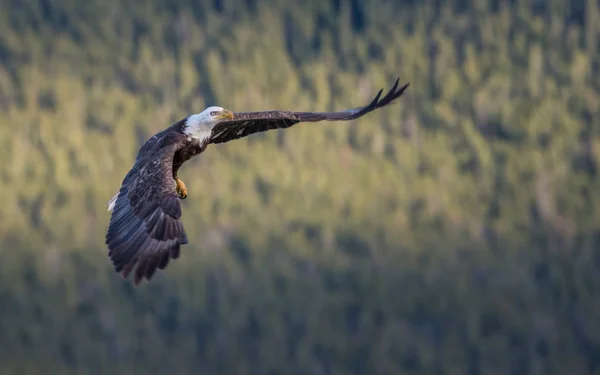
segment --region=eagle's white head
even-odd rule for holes
[[[183,132],[189,136],[203,141],[210,137],[213,127],[220,122],[223,121],[233,120],[234,116],[231,111],[218,106],[210,106],[200,113],[189,116],[186,121],[184,127]]]

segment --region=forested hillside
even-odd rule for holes
[[[600,180],[597,170],[600,159],[600,3],[596,0],[501,1],[497,0],[415,1],[353,0],[289,2],[284,0],[146,1],[1,0],[0,5],[0,365],[1,374],[373,374],[598,374],[600,367]],[[397,77],[412,84],[399,102],[353,122],[304,124],[282,131],[272,131],[216,146],[186,164],[179,173],[189,189],[182,216],[189,240],[180,258],[137,289],[113,272],[103,240],[110,219],[105,207],[133,163],[137,150],[152,134],[211,104],[234,110],[338,110],[366,104],[380,88],[388,89]]]

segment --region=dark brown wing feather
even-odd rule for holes
[[[150,280],[157,269],[164,269],[171,259],[179,258],[180,245],[188,243],[187,237],[181,220],[181,206],[175,190],[172,174],[173,157],[179,146],[175,143],[164,145],[159,141],[152,147],[147,147],[146,152],[139,155],[134,166],[125,178],[122,185],[112,213],[106,239],[109,250],[109,256],[117,272],[121,272],[123,278],[127,278],[136,265],[133,282],[137,286],[143,278]]]
[[[379,91],[375,98],[367,106],[336,112],[305,112],[273,111],[234,113],[234,120],[221,122],[213,128],[210,143],[222,143],[247,136],[251,134],[276,129],[286,128],[301,122],[336,121],[344,121],[356,119],[378,108],[380,108],[389,104],[402,95],[409,85],[409,82],[398,88],[399,80],[398,78],[391,89],[384,97],[380,99],[384,89]]]
[[[234,120],[221,122],[213,128],[211,137],[209,142],[214,144],[227,142],[256,133],[276,129],[287,128],[299,122],[294,113],[285,111],[264,111],[261,112],[234,113]]]

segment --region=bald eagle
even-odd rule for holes
[[[272,111],[234,113],[217,106],[210,106],[200,113],[184,118],[150,138],[140,149],[133,166],[123,179],[120,189],[108,203],[108,210],[112,212],[106,238],[109,251],[108,255],[115,269],[126,280],[137,264],[132,283],[137,286],[144,277],[149,282],[157,269],[164,270],[170,259],[177,259],[180,254],[180,246],[189,242],[181,220],[182,211],[179,200],[187,198],[187,188],[178,176],[178,170],[187,160],[203,152],[209,144],[223,143],[259,132],[290,127],[300,122],[343,121],[356,119],[376,109],[387,105],[404,93],[409,83],[398,88],[399,78],[388,93],[381,99],[382,89],[367,106],[336,112],[296,112],[276,110]]]

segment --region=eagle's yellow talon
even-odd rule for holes
[[[187,195],[187,188],[183,181],[178,178],[176,178],[176,190],[178,195],[180,199],[186,199]]]

